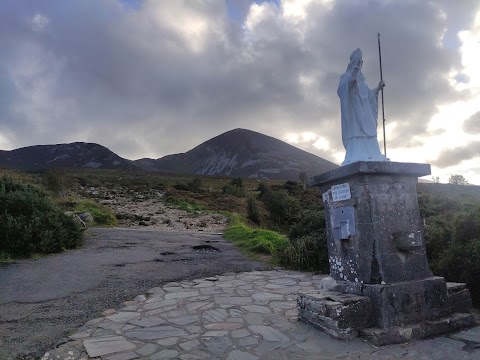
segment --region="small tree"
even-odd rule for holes
[[[432,176],[432,181],[435,183],[440,183],[440,179],[439,176]]]
[[[189,190],[193,192],[199,192],[202,186],[202,182],[200,178],[199,177],[195,177],[192,181],[187,183],[187,186]]]
[[[243,188],[244,184],[243,186],[243,180],[241,178],[237,177],[238,178],[234,178],[230,181],[230,185],[234,186],[238,188]]]
[[[467,179],[462,175],[458,174],[454,174],[450,176],[449,181],[450,184],[459,185],[468,185],[469,183]]]
[[[291,195],[284,189],[277,190],[269,190],[262,195],[260,199],[265,205],[265,206],[270,213],[270,218],[275,225],[280,227],[292,224],[296,221],[299,215],[300,207],[300,203],[298,199]]]
[[[52,168],[47,171],[44,176],[44,183],[47,189],[53,192],[55,195],[65,199],[67,198],[70,191],[74,189],[75,185],[75,181],[74,178],[65,173],[65,171],[56,168]]]

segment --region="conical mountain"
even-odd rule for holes
[[[256,179],[298,180],[301,171],[305,171],[309,177],[338,167],[338,165],[288,144],[275,138],[253,131],[242,129],[234,129],[213,138],[184,153],[165,156],[156,160],[144,159],[136,160],[135,164],[147,170],[156,170],[164,172],[238,177]]]

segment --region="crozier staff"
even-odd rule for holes
[[[342,142],[346,150],[346,155],[342,165],[346,165],[358,161],[387,161],[386,157],[381,154],[377,138],[378,100],[378,93],[385,85],[382,79],[377,87],[373,89],[369,89],[364,76],[361,71],[363,64],[363,56],[360,49],[356,49],[350,56],[350,62],[345,73],[341,76],[338,88],[337,93],[340,98],[341,112]]]

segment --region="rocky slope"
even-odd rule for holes
[[[243,129],[234,129],[211,139],[185,153],[170,155],[157,159],[141,159],[133,162],[148,171],[153,169],[164,172],[185,173],[204,175],[216,175],[258,179],[298,180],[300,171],[306,171],[308,176],[318,174],[338,167],[338,165],[299,149],[275,138],[259,133]]]
[[[119,227],[161,231],[198,231],[208,233],[222,233],[227,225],[227,219],[224,215],[213,213],[209,211],[201,211],[187,212],[165,202],[163,191],[153,189],[140,191],[135,191],[130,189],[118,187],[114,190],[103,187],[93,188],[83,188],[79,191],[84,197],[93,199],[101,204],[111,208],[115,213]]]
[[[105,147],[97,144],[91,143],[75,142],[77,143],[49,145],[43,145],[31,146],[9,151],[0,151],[0,166],[27,171],[33,171],[46,169],[56,167],[75,167],[98,168],[108,169],[110,168],[130,170],[142,170],[129,160],[122,158]]]

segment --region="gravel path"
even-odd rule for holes
[[[39,359],[45,351],[62,342],[81,325],[108,308],[114,308],[151,288],[170,282],[230,272],[248,271],[264,268],[264,265],[250,261],[242,255],[219,235],[199,232],[149,231],[133,229],[91,229],[85,245],[82,249],[51,256],[36,260],[27,260],[0,267],[0,359]]]

